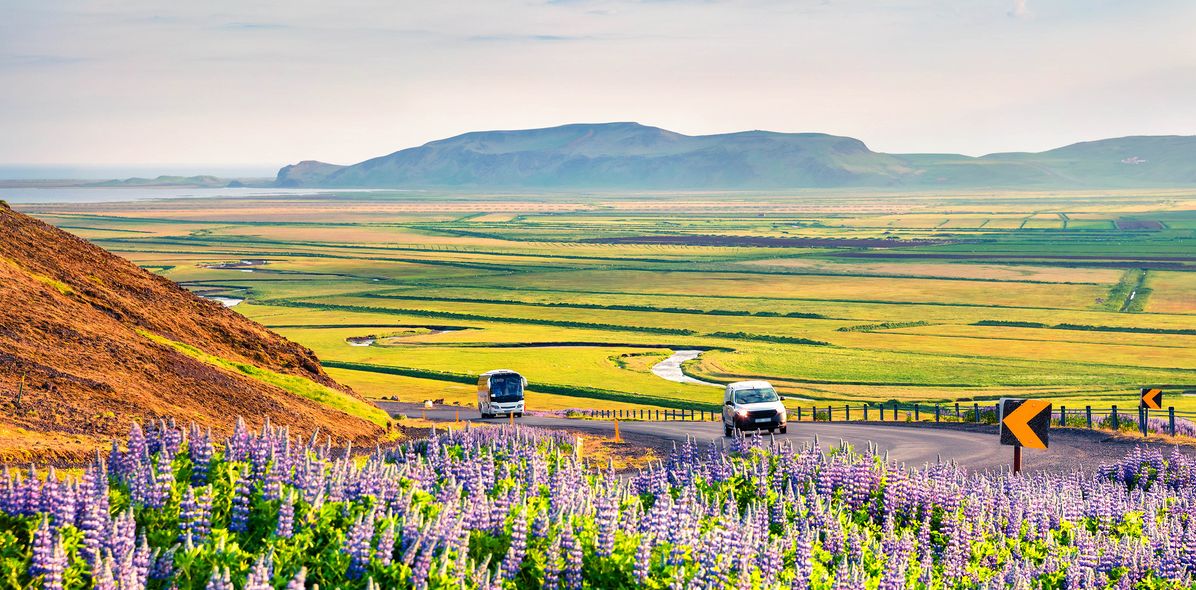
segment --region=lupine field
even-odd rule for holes
[[[872,452],[768,444],[761,438],[734,439],[727,446],[684,444],[659,464],[629,476],[584,463],[568,434],[517,427],[492,427],[433,433],[430,438],[364,456],[293,438],[283,429],[266,426],[255,434],[240,424],[232,437],[220,442],[204,431],[161,425],[132,428],[126,450],[116,449],[75,477],[60,478],[52,472],[6,472],[0,485],[0,586],[8,588],[191,589],[344,588],[966,588],[1188,588],[1196,568],[1196,464],[1182,454],[1142,449],[1091,474],[1043,475],[973,474],[948,463],[907,470]]]

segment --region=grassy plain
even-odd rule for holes
[[[751,378],[769,378],[797,403],[986,400],[1007,396],[1049,396],[1070,407],[1134,407],[1140,385],[1166,385],[1171,405],[1196,411],[1196,398],[1180,395],[1196,388],[1196,191],[1170,191],[1002,192],[943,194],[830,191],[789,193],[550,195],[450,194],[404,192],[95,204],[40,205],[23,208],[204,295],[247,299],[234,309],[315,350],[335,378],[372,397],[473,403],[472,375],[493,368],[515,368],[531,380],[531,404],[538,408],[674,406],[712,408],[719,403],[719,388],[666,381],[650,369],[674,350],[705,349],[684,371],[712,383]],[[377,337],[370,346],[351,346],[349,338]]]

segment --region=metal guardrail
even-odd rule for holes
[[[789,422],[816,421],[837,422],[915,422],[996,424],[999,411],[998,404],[957,402],[952,404],[915,404],[885,403],[853,405],[847,404],[818,406],[814,405],[792,407],[789,411]],[[1143,407],[1124,412],[1114,405],[1107,410],[1101,409],[1095,410],[1090,406],[1070,409],[1063,405],[1052,411],[1052,425],[1118,431],[1133,428],[1146,437],[1152,432],[1174,436],[1182,434],[1196,436],[1196,412],[1179,412],[1173,407],[1153,412]],[[681,410],[650,408],[613,410],[570,410],[567,415],[581,416],[595,419],[655,421],[681,421],[704,422],[721,420],[721,413],[704,410]]]

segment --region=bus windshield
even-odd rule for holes
[[[519,401],[523,399],[523,394],[522,379],[519,375],[509,374],[501,374],[490,377],[490,396],[492,401],[502,403]]]
[[[746,404],[778,401],[778,396],[774,389],[766,387],[764,388],[743,389],[735,391],[735,399],[737,403]]]

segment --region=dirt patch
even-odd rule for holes
[[[1150,220],[1120,218],[1114,221],[1117,229],[1126,231],[1133,230],[1143,230],[1156,231],[1164,229],[1163,225],[1160,221]]]
[[[947,240],[910,240],[859,238],[790,238],[759,236],[685,235],[657,235],[653,236],[632,236],[579,240],[584,243],[617,244],[676,245],[726,247],[805,248],[892,248],[949,244]]]

